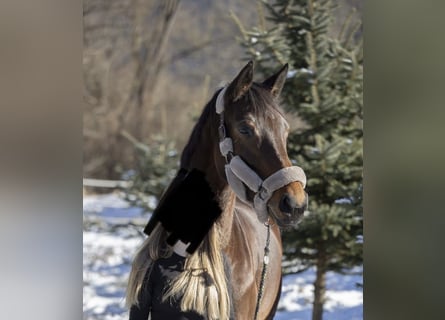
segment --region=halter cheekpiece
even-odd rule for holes
[[[302,183],[304,188],[306,184],[306,177],[302,168],[297,166],[293,166],[282,168],[271,175],[264,180],[260,178],[258,174],[247,165],[240,156],[234,155],[233,150],[233,142],[231,138],[227,136],[224,120],[224,97],[227,87],[224,87],[219,93],[216,100],[216,112],[220,117],[220,124],[218,129],[220,141],[219,146],[221,154],[225,157],[226,161],[225,170],[226,177],[229,184],[240,200],[248,203],[245,185],[255,193],[253,205],[261,222],[266,222],[268,216],[267,207],[267,203],[275,191],[293,182],[298,181]]]

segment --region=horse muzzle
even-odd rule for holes
[[[308,206],[308,194],[302,189],[301,185],[297,182],[283,188],[285,190],[277,190],[268,203],[268,212],[280,227],[288,227],[296,224],[303,218]]]

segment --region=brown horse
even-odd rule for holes
[[[217,222],[218,232],[217,252],[223,252],[229,265],[229,288],[231,292],[232,308],[231,312],[235,319],[272,319],[276,311],[281,291],[281,271],[282,249],[280,228],[295,224],[302,217],[307,205],[307,195],[304,190],[305,182],[304,174],[300,168],[292,166],[287,154],[286,143],[289,127],[277,102],[280,93],[285,82],[288,68],[287,64],[276,73],[261,83],[253,82],[253,63],[249,62],[228,86],[216,92],[201,115],[182,154],[180,167],[188,169],[197,169],[205,173],[207,182],[217,196],[222,213]],[[263,272],[266,247],[268,257],[267,272]]]

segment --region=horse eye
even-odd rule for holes
[[[243,125],[238,128],[239,132],[243,135],[250,136],[252,136],[254,131],[253,128],[249,127],[250,126]]]

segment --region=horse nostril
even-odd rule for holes
[[[303,214],[305,212],[307,208],[306,204],[304,204],[304,205],[300,207],[296,207],[294,212],[296,212],[298,214]]]
[[[280,210],[285,213],[292,213],[297,204],[293,197],[292,197],[287,193],[283,195],[280,201],[279,206]]]

